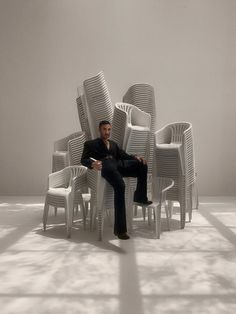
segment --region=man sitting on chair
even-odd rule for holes
[[[120,148],[118,146],[115,142],[109,139],[111,131],[111,125],[109,121],[101,121],[99,124],[100,137],[96,139],[85,142],[81,160],[81,164],[91,169],[101,170],[101,174],[110,184],[114,190],[114,205],[115,209],[114,234],[120,239],[125,240],[129,239],[127,232],[126,219],[125,196],[125,185],[123,177],[137,177],[137,186],[134,195],[134,200],[135,202],[148,205],[152,203],[147,197],[147,163],[144,158],[137,156],[130,155]]]

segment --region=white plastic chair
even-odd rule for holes
[[[65,214],[66,226],[67,238],[71,237],[71,230],[73,218],[73,212],[75,196],[75,193],[79,193],[80,197],[80,204],[83,209],[83,213],[85,218],[85,212],[82,199],[82,190],[86,184],[86,176],[87,168],[83,166],[69,166],[57,172],[51,173],[48,178],[48,190],[46,194],[45,201],[43,219],[43,227],[44,231],[46,230],[47,218],[48,218],[49,206],[60,207],[65,208]],[[83,220],[84,224],[85,222],[84,218]]]
[[[153,172],[155,177],[159,176],[162,177],[168,177],[173,179],[175,183],[174,187],[167,194],[167,199],[171,201],[178,201],[180,204],[181,228],[184,228],[185,224],[185,216],[186,210],[188,207],[189,219],[191,222],[192,214],[192,207],[191,192],[195,179],[195,170],[194,159],[193,142],[192,125],[187,122],[178,122],[176,123],[172,123],[165,126],[155,133],[155,145],[153,165]]]

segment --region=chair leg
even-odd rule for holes
[[[131,234],[133,230],[133,204],[132,197],[133,195],[130,189],[130,192],[128,196],[127,203],[128,203],[126,207],[126,212],[127,224],[128,230]]]
[[[48,215],[49,209],[49,203],[48,205],[47,201],[45,201],[44,209],[43,218],[43,227],[44,231],[46,231],[46,227]]]
[[[90,231],[92,231],[96,229],[96,221],[97,211],[97,207],[91,204],[90,209]]]
[[[76,215],[78,215],[79,209],[79,205],[77,203],[76,208]]]
[[[142,210],[143,218],[144,222],[146,219],[146,207],[144,206],[142,206]]]
[[[171,218],[173,214],[173,201],[168,201],[168,205],[169,217]]]
[[[86,201],[86,203],[84,200],[85,214],[87,219],[88,211],[88,203],[90,203]]]
[[[67,196],[69,197],[66,200],[65,210],[66,218],[66,226],[67,238],[70,238],[71,236],[71,232],[73,216],[73,202],[71,198],[71,196]]]
[[[83,227],[85,231],[86,229],[86,209],[83,201],[82,194],[80,197],[80,207],[82,210],[82,214],[83,218],[82,216],[83,222]]]
[[[166,215],[167,221],[167,225],[168,231],[170,231],[170,227],[169,214],[168,204],[165,203],[165,205],[164,203]]]
[[[195,208],[198,209],[199,207],[199,202],[198,189],[196,181],[194,184],[195,192],[195,200],[196,204]]]
[[[152,208],[147,208],[148,212],[148,225],[151,226],[152,210]]]
[[[180,228],[183,229],[184,229],[185,225],[186,213],[185,206],[186,205],[181,202],[180,205]]]
[[[188,210],[189,222],[191,222],[192,218],[193,201],[193,185],[192,185],[188,187],[188,194],[189,198],[187,199],[190,201],[187,201],[188,206]]]
[[[135,213],[134,212],[135,209],[134,208],[133,200],[134,190],[131,185],[130,182],[130,178],[127,178],[126,184],[126,188],[127,192],[125,199],[126,207],[126,216],[127,226],[128,232],[132,233],[133,229],[133,218]]]
[[[102,241],[103,227],[104,220],[103,217],[103,209],[104,208],[100,207],[98,209],[98,241]]]
[[[159,204],[159,205],[155,207],[155,217],[156,215],[155,219],[156,217],[155,222],[155,234],[157,239],[160,239],[161,227],[161,204]]]

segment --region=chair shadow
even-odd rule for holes
[[[119,246],[121,240],[119,240],[114,236],[112,227],[109,224],[107,219],[105,219],[104,226],[103,237],[103,241],[98,241],[97,234],[97,230],[91,231],[90,230],[88,221],[86,225],[86,230],[83,226],[82,220],[79,216],[75,217],[72,229],[72,233],[71,238],[66,238],[66,231],[64,219],[64,215],[60,213],[56,216],[50,216],[48,220],[49,224],[48,223],[46,231],[44,231],[42,225],[39,228],[35,229],[35,233],[45,237],[56,239],[61,239],[70,242],[80,244],[88,244],[100,249],[113,251],[120,254],[126,254],[125,250]],[[145,222],[142,218],[138,217],[141,220],[133,219],[133,228],[132,232],[129,232],[131,239],[142,238],[151,239],[155,239],[154,229],[154,225],[153,221],[150,227],[146,218]],[[167,232],[172,232],[180,229],[180,220],[176,219],[172,217],[170,220],[170,230],[168,230],[166,218],[161,218],[161,234]],[[116,246],[116,243],[112,243],[112,241],[119,241]]]
[[[152,222],[149,226],[147,221],[136,221],[133,225],[132,237],[137,238],[156,239],[155,236],[155,234],[154,227],[155,229],[154,222]],[[162,234],[166,232],[172,232],[180,229],[180,221],[176,219],[169,219],[170,223],[170,230],[168,230],[167,220],[166,218],[162,218],[161,221],[161,233],[160,240],[162,235]]]
[[[125,250],[119,246],[119,242],[117,245],[111,242],[117,238],[113,234],[111,228],[104,228],[103,241],[98,241],[97,236],[97,230],[90,231],[88,224],[84,230],[83,226],[82,221],[75,221],[73,225],[72,230],[71,238],[67,238],[65,224],[61,223],[62,224],[52,224],[48,225],[46,231],[44,231],[42,226],[34,231],[35,233],[40,235],[46,237],[54,239],[59,239],[73,243],[80,244],[87,244],[103,250],[108,250],[113,251],[120,254],[126,254]]]

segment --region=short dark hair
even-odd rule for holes
[[[106,120],[101,120],[103,121],[100,121],[99,125],[99,129],[100,129],[102,125],[106,125],[107,124],[111,125],[111,123],[110,122]]]

